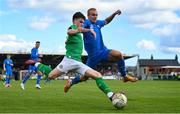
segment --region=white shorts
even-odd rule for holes
[[[56,68],[61,72],[64,73],[72,72],[76,72],[81,74],[84,75],[87,70],[91,69],[91,68],[81,62],[78,61],[73,59],[67,58],[65,55],[64,57],[60,64],[58,64]]]

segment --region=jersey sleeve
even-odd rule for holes
[[[83,28],[90,28],[91,23],[90,22],[89,20],[85,20],[83,26]]]
[[[71,29],[76,30],[78,27],[76,25],[72,25],[67,29],[70,30]]]
[[[105,20],[97,20],[96,24],[97,22],[97,26],[98,24],[101,28],[104,27],[105,23]]]

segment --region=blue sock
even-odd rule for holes
[[[81,82],[80,77],[80,75],[79,74],[75,74],[75,78],[71,81],[71,86],[80,82]]]
[[[10,79],[6,77],[5,82],[5,84],[8,84],[8,79]]]
[[[8,84],[10,84],[10,78],[8,78]]]
[[[29,75],[25,75],[24,79],[23,79],[22,83],[25,84],[25,83],[29,78],[30,76]]]
[[[122,59],[117,62],[119,70],[119,71],[124,78],[126,75],[126,69],[124,59]]]
[[[36,84],[40,84],[41,76],[39,75],[38,74]]]

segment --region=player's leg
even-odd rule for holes
[[[30,76],[33,72],[33,68],[32,65],[29,65],[28,70],[27,74],[26,72],[25,74],[22,81],[20,85],[23,90],[25,89],[25,84],[30,77]]]
[[[36,86],[34,86],[38,89],[42,89],[41,88],[40,84],[41,78],[43,74],[42,72],[37,70],[37,67],[35,67],[36,73],[37,71],[37,75]]]
[[[125,62],[123,56],[119,51],[113,50],[106,50],[108,51],[104,52],[108,54],[108,60],[112,62],[117,62],[118,66],[118,69],[121,74],[123,78],[124,83],[125,82],[129,81],[132,82],[136,82],[137,80],[137,78],[127,75],[126,72]]]
[[[9,74],[6,70],[6,76],[5,83],[5,87],[9,87]]]
[[[6,71],[4,75],[4,72],[2,72],[1,78],[3,82],[3,85],[5,85],[6,81]]]
[[[67,87],[70,83],[70,86],[74,86],[72,85],[77,84],[80,82],[88,80],[88,77],[86,76],[82,76],[79,74],[77,74],[74,76],[75,78],[71,80],[68,80],[65,86],[67,85]],[[88,58],[86,65],[90,67],[91,68],[95,69],[98,63],[99,64],[101,60],[101,57],[99,56],[97,56],[102,54],[99,54],[95,56],[94,57]]]
[[[11,72],[8,70],[7,69],[6,74],[5,87],[10,87],[10,80]]]
[[[34,65],[37,61],[29,59],[30,60],[27,60],[25,61],[25,65]]]
[[[36,63],[35,64],[36,68],[37,66],[38,71],[39,71],[45,75],[45,83],[50,82],[48,79],[48,76],[49,74],[52,70],[53,69],[49,66],[43,64],[39,62],[38,62]]]
[[[74,79],[70,80],[72,79],[67,80],[67,81],[64,87],[64,92],[67,93],[72,86],[81,82],[88,80],[89,77],[79,74],[76,74]]]
[[[89,80],[88,79],[88,77],[84,76],[83,76],[80,74],[75,74],[74,76],[75,78],[71,80],[68,80],[70,83],[72,87],[74,84],[77,84],[83,81]]]
[[[68,92],[68,91],[71,87],[72,86],[75,84],[78,84],[79,82],[86,81],[89,77],[82,75],[86,72],[84,71],[83,73],[79,71],[80,73],[77,74],[76,72],[75,78],[71,80],[70,78],[66,83],[64,87],[64,91],[65,93]],[[74,69],[78,69],[83,66],[80,65],[87,66],[85,65],[81,62],[74,60],[70,60],[74,63],[71,63],[71,67],[74,66],[75,66]]]
[[[43,63],[38,62],[34,65],[37,67],[38,71],[39,71],[45,75],[47,77],[52,70],[52,68],[50,66],[42,64]]]
[[[29,72],[25,73],[25,76],[23,78],[22,82],[24,85],[29,78],[31,73]]]
[[[51,71],[48,76],[48,80],[54,79],[60,76],[65,73],[66,73],[74,68],[71,67],[73,63],[72,64],[72,60],[66,57],[64,57],[62,61],[60,61],[62,62],[58,64],[56,68]]]
[[[31,74],[33,73],[34,69],[32,65],[29,65],[28,67],[28,71],[29,72],[25,73],[24,79],[23,77],[22,83],[25,84],[28,79],[29,79]]]
[[[5,87],[9,87],[8,82],[9,76],[6,76],[5,85]]]
[[[25,84],[28,79],[29,79],[31,74],[29,73],[31,72],[27,72],[26,74],[25,72],[25,75],[20,85],[23,90],[25,89]]]
[[[96,82],[97,85],[99,89],[107,95],[110,100],[112,100],[112,97],[114,93],[113,93],[109,87],[104,81],[102,78],[102,75],[98,72],[92,69],[88,69],[85,73],[85,76],[93,78]]]
[[[7,72],[6,70],[5,72],[5,85],[6,85],[8,81]]]
[[[38,68],[36,66],[32,65],[31,64],[31,68],[33,71],[34,72],[37,74],[36,85],[34,86],[38,89],[41,89],[40,84],[41,78],[43,74],[42,72],[38,71]]]
[[[99,89],[105,93],[110,99],[110,101],[113,95],[113,93],[106,83],[104,81],[102,78],[102,75],[98,72],[94,70],[86,65],[80,62],[77,62],[78,69],[76,71],[84,76],[91,78],[93,78],[96,82],[97,85]]]
[[[56,78],[62,75],[63,73],[57,68],[53,69],[49,74],[48,79],[50,79],[51,80]]]
[[[8,75],[9,75],[8,83],[9,87],[11,87],[10,82],[12,78],[13,75],[11,70]]]

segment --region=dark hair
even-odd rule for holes
[[[85,20],[87,18],[80,12],[76,12],[73,16],[72,20],[74,21],[75,20],[81,18]]]
[[[36,41],[36,43],[40,43],[40,41]]]

